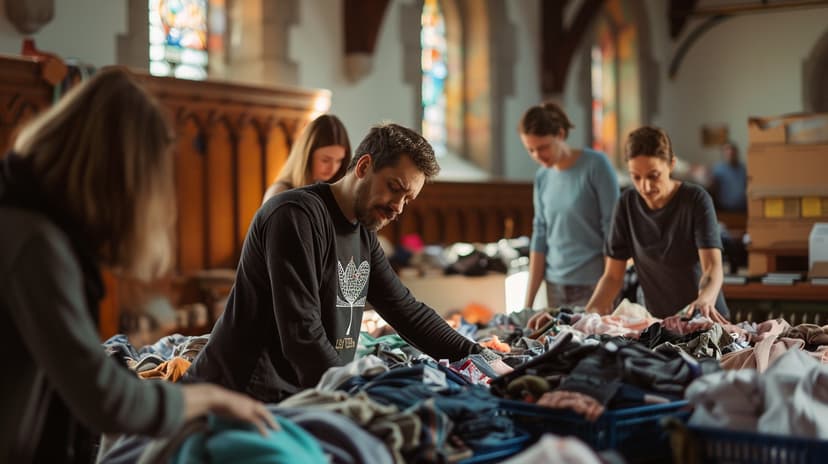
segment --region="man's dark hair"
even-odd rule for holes
[[[394,123],[375,125],[358,146],[348,167],[349,172],[355,168],[359,158],[365,154],[371,154],[374,172],[388,166],[395,166],[402,155],[407,155],[428,180],[437,175],[440,169],[433,150],[427,140],[413,130]]]

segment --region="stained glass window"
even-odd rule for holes
[[[591,77],[592,99],[592,145],[593,149],[603,152],[615,159],[617,154],[618,128],[617,121],[616,92],[617,78],[615,44],[607,21],[603,21],[599,24],[597,39],[591,50]]]
[[[149,0],[149,45],[150,73],[154,75],[193,79],[205,79],[207,75],[208,55],[207,17],[208,0]]]
[[[617,165],[621,164],[621,149],[623,141],[630,132],[640,126],[642,118],[637,32],[635,26],[627,20],[621,3],[617,0],[610,0],[606,6],[607,14],[600,19],[596,29],[596,34],[591,51],[592,134],[592,147],[607,154]]]
[[[447,47],[445,20],[437,0],[425,0],[421,20],[421,40],[422,54],[421,58],[422,76],[422,99],[423,113],[422,128],[423,136],[433,145],[436,155],[441,156],[446,153],[447,140],[446,119],[446,82],[448,65],[446,57]]]

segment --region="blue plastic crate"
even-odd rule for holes
[[[545,433],[567,436],[576,436],[597,451],[612,449],[618,451],[630,462],[660,462],[669,461],[671,454],[668,432],[661,426],[661,419],[668,416],[685,416],[690,413],[681,411],[688,402],[683,401],[606,411],[596,422],[589,422],[582,416],[568,410],[552,409],[518,401],[502,400],[501,412],[511,417],[517,425],[537,437]]]
[[[786,436],[764,434],[753,432],[727,430],[719,428],[688,426],[687,428],[693,440],[698,454],[698,462],[716,464],[820,464],[828,462],[828,441],[824,441]]]
[[[531,435],[524,433],[519,433],[518,435],[510,439],[503,441],[496,446],[479,449],[475,449],[475,455],[467,459],[462,460],[457,464],[484,464],[497,463],[522,451],[529,446],[534,441]]]

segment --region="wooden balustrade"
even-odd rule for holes
[[[531,234],[533,214],[532,183],[524,182],[433,182],[425,185],[417,199],[408,205],[398,220],[382,229],[380,233],[396,244],[403,235],[414,233],[419,234],[425,243],[446,245],[458,242],[492,242],[501,239]]]

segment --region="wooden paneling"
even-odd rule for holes
[[[533,213],[532,184],[527,182],[433,182],[425,185],[417,199],[408,205],[398,221],[387,226],[379,232],[394,243],[398,243],[403,235],[414,233],[419,234],[425,243],[446,245],[457,242],[493,242],[503,238],[511,238],[522,235],[531,235]]]
[[[178,133],[178,154],[179,258],[177,270],[180,275],[190,275],[204,269],[235,267],[250,220],[260,204],[264,190],[275,177],[286,160],[295,133],[303,127],[311,117],[316,98],[328,92],[285,87],[263,87],[211,81],[190,81],[142,75],[138,76],[170,111]]]
[[[0,158],[6,153],[18,128],[34,115],[51,104],[53,93],[52,86],[44,82],[41,78],[40,65],[32,59],[16,58],[0,55],[0,110]]]
[[[207,222],[207,268],[233,267],[235,259],[235,251],[237,242],[235,222],[239,220],[237,207],[242,207],[236,200],[235,189],[235,182],[238,182],[234,164],[235,138],[223,121],[218,121],[209,128],[207,140],[206,181],[203,195],[206,206],[204,212]],[[243,154],[239,157],[247,157],[248,154]],[[258,155],[254,152],[248,155]]]
[[[206,167],[203,143],[199,143],[201,130],[193,119],[187,119],[180,122],[177,130],[176,183],[178,215],[177,226],[178,269],[201,269],[205,267],[207,252],[205,232],[206,226],[204,220],[205,200],[204,193],[206,189],[205,175]]]
[[[264,181],[271,181],[265,174],[264,165],[263,148],[260,144],[259,134],[251,124],[241,130],[238,146],[241,153],[257,154],[260,156],[241,156],[237,158],[237,178],[241,180],[236,187],[240,207],[236,229],[237,237],[244,238],[247,232],[248,226],[260,204],[264,193]]]

